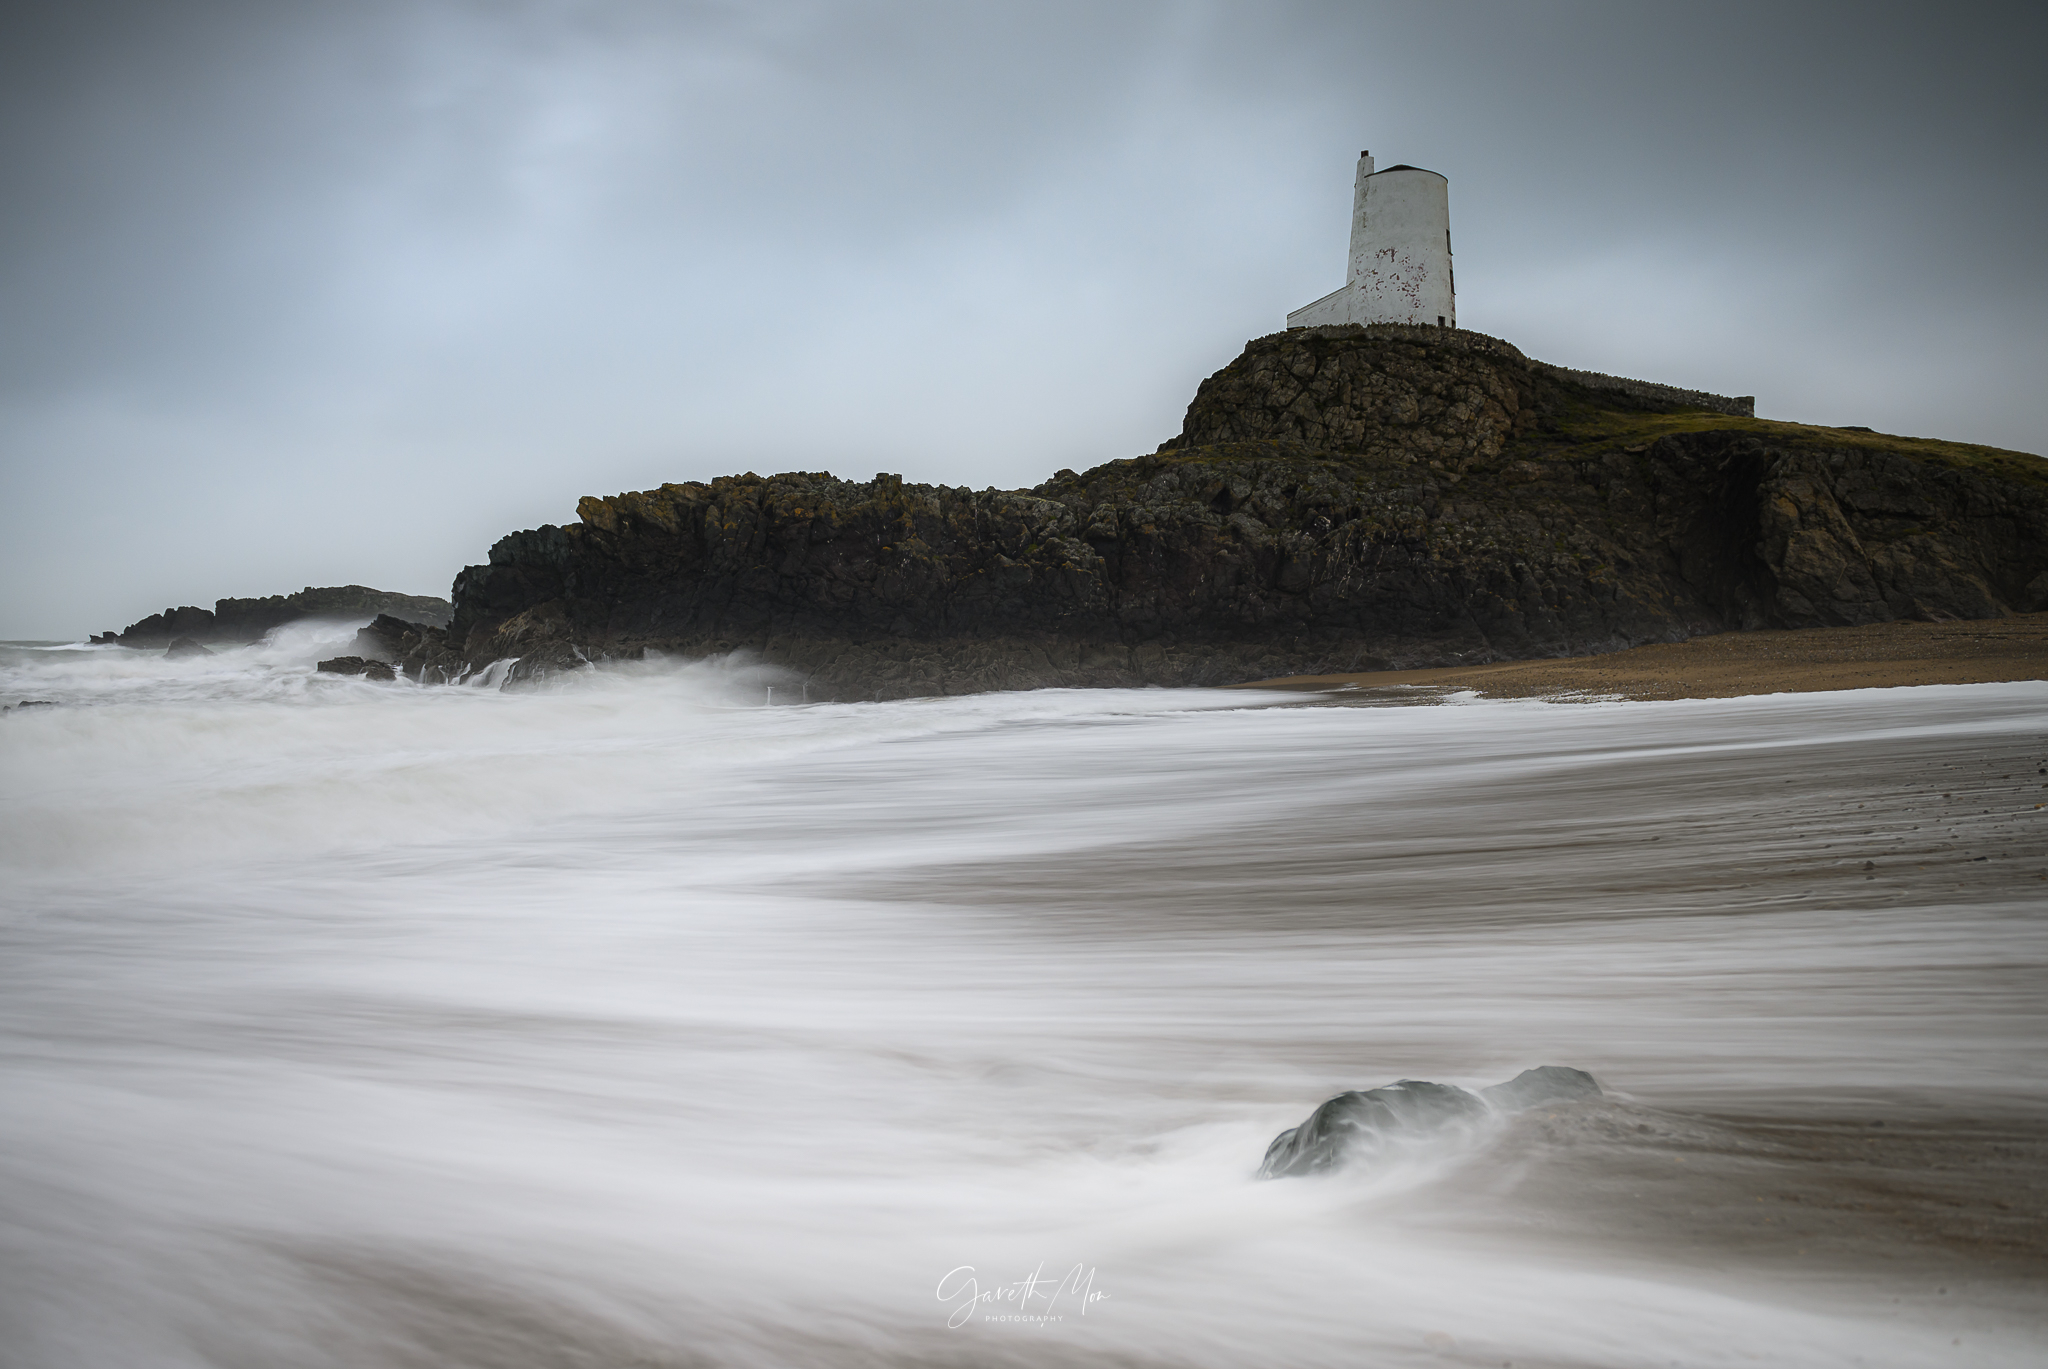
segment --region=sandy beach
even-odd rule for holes
[[[1248,684],[1246,688],[1330,689],[1343,687],[1424,686],[1474,690],[1496,698],[1587,695],[1644,700],[1695,699],[1941,684],[2003,683],[2048,678],[2048,612],[1997,619],[1938,623],[1902,622],[1857,627],[1727,633],[1594,656],[1429,669],[1285,677]]]

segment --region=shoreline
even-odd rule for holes
[[[1476,690],[1486,697],[1602,696],[1644,701],[1743,697],[1749,695],[1949,684],[1997,683],[2048,679],[2048,612],[1993,619],[1940,622],[1897,622],[1851,627],[1730,632],[1590,656],[1488,663],[1482,665],[1271,678],[1229,687],[1310,691],[1407,686]]]

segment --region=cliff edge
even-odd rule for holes
[[[2022,453],[1746,417],[1748,403],[1648,386],[1591,385],[1482,335],[1449,330],[1349,327],[1295,330],[1259,339],[1198,389],[1180,434],[1155,453],[1055,476],[1031,491],[982,491],[805,473],[744,475],[580,501],[577,524],[513,533],[457,577],[446,631],[380,619],[385,651],[415,678],[446,681],[502,663],[524,677],[650,650],[696,655],[746,648],[809,679],[811,698],[878,698],[1052,685],[1220,684],[1265,677],[1576,655],[1735,629],[1990,617],[2048,607],[2048,463]]]

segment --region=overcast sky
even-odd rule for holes
[[[0,584],[0,637],[70,637],[121,625],[166,606],[348,582],[437,595],[505,531],[573,519],[576,498],[742,471],[814,470],[1004,488],[1148,450],[1173,433],[1199,380],[1343,279],[1353,163],[1359,149],[1449,176],[1463,324],[1563,364],[1757,398],[1760,415],[2048,451],[2044,6],[1625,3],[686,3],[682,0],[17,0],[0,11]]]

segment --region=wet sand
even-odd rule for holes
[[[963,861],[941,876],[875,875],[861,890],[875,900],[997,903],[1042,918],[1085,919],[1114,888],[1123,925],[1231,940],[1253,924],[1272,937],[1374,932],[1515,941],[1549,928],[1571,938],[1669,941],[1669,973],[1721,975],[1694,929],[1752,918],[1758,931],[1806,913],[1812,945],[1749,1001],[1757,1030],[1724,1078],[1636,1092],[1620,1059],[1545,1054],[1542,1063],[1592,1064],[1615,1094],[1597,1103],[1553,1105],[1518,1117],[1491,1158],[1417,1194],[1404,1217],[1415,1231],[1468,1234],[1478,1247],[1516,1237],[1553,1259],[1614,1273],[1685,1270],[1704,1287],[1773,1286],[1796,1297],[1945,1326],[1965,1352],[1995,1326],[2038,1326],[2048,1318],[2048,1101],[2018,1054],[2001,1084],[1957,1074],[1949,1088],[1873,1083],[1904,1043],[1859,1036],[1836,1043],[1841,1086],[1791,1087],[1766,1064],[1780,1028],[1825,996],[1926,1001],[1951,994],[1986,1011],[2036,1017],[2014,1039],[2037,1032],[2040,966],[2024,948],[2048,893],[2048,740],[2007,735],[1826,737],[1743,754],[1695,748],[1675,715],[1660,732],[1667,746],[1590,758],[1561,786],[1558,773],[1464,776],[1447,764],[1424,791],[1360,820],[1357,794],[1292,805],[1283,820],[1249,820],[1226,846],[1165,841],[1072,855],[1054,873],[1041,862]],[[1861,962],[1869,946],[1927,936],[1930,909],[1950,937],[1982,945],[1981,959],[1947,984],[1929,963],[1880,970]],[[1321,1060],[1315,1042],[1293,1042],[1294,1058],[1330,1069],[1332,1085],[1366,1088],[1392,1079],[1360,1065],[1343,1039]],[[1499,993],[1526,991],[1508,975]]]
[[[1969,684],[2048,679],[2048,612],[1999,619],[1940,623],[1889,623],[1861,627],[1729,633],[1587,657],[1498,663],[1449,668],[1283,677],[1240,687],[1326,690],[1341,687],[1426,686],[1476,690],[1489,697],[1600,696],[1642,700],[1669,700],[1943,684]]]

